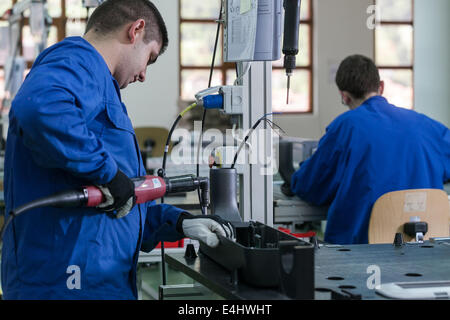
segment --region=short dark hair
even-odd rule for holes
[[[96,8],[88,20],[85,33],[93,29],[97,33],[106,35],[117,30],[126,24],[140,19],[144,19],[146,23],[144,41],[146,44],[153,40],[155,40],[162,45],[160,55],[165,51],[168,45],[168,32],[164,21],[160,13],[154,4],[148,0],[107,0]]]
[[[377,92],[380,86],[380,78],[378,69],[373,61],[369,58],[362,55],[351,55],[342,61],[337,71],[335,81],[340,91],[348,91],[354,98],[359,99],[364,98],[368,93]]]

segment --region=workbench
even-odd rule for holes
[[[305,222],[324,221],[327,219],[328,205],[324,206],[314,206],[296,196],[288,197],[281,192],[281,186],[284,181],[273,181],[273,200],[274,224],[279,225],[290,225],[291,231],[295,232],[295,225],[300,224]]]
[[[407,243],[400,247],[396,247],[392,244],[354,245],[321,245],[315,251],[315,299],[324,300],[331,299],[333,292],[349,297],[348,293],[368,300],[387,299],[375,292],[375,288],[369,288],[375,269],[379,267],[380,284],[395,282],[436,281],[450,280],[450,242],[442,242],[434,243],[426,240],[424,243]],[[165,255],[167,264],[174,269],[184,273],[213,292],[227,299],[252,300],[283,300],[289,298],[277,288],[255,288],[240,280],[236,286],[231,285],[231,273],[203,254],[198,251],[198,257],[193,259],[186,259],[183,253],[169,253]]]
[[[328,206],[317,207],[306,202],[295,196],[293,197],[288,197],[281,192],[281,187],[282,181],[274,181],[273,185],[274,199],[274,225],[289,225],[293,233],[295,230],[295,224],[299,224],[304,222],[321,221],[326,221],[327,216]],[[199,214],[200,210],[198,204],[198,198],[196,193],[187,193],[184,195],[165,197],[165,203],[171,204],[189,211],[195,214]],[[156,249],[149,253],[140,252],[140,262],[161,262],[161,254],[159,249]],[[168,248],[166,252],[179,253],[183,251],[183,248]],[[450,183],[444,184],[444,189],[449,195],[449,202],[450,200]],[[160,203],[158,199],[156,203]]]
[[[326,221],[329,206],[314,206],[296,196],[288,197],[281,192],[281,185],[284,183],[278,173],[273,178],[273,217],[274,225],[288,225],[293,233],[295,230],[295,225],[307,222]],[[196,193],[187,193],[186,196],[170,197],[165,197],[165,202],[189,211],[195,213],[200,212],[198,204],[198,198]],[[196,170],[195,164],[177,165],[171,161],[169,155],[168,159],[166,172],[168,176],[173,176],[185,174],[193,174]],[[162,158],[149,158],[147,161],[147,167],[156,171],[161,166]],[[200,176],[209,177],[209,166],[202,165],[200,168]],[[450,202],[450,182],[444,185],[444,189],[449,195]],[[299,157],[297,154],[296,158],[302,159],[306,156]]]

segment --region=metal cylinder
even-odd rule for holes
[[[210,171],[210,180],[211,214],[217,215],[226,220],[233,222],[242,222],[237,203],[237,171],[233,168],[212,168]]]

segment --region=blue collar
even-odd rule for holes
[[[364,101],[362,104],[370,104],[375,102],[376,103],[383,102],[387,103],[387,99],[385,97],[378,95],[376,96],[374,96]]]
[[[122,102],[120,88],[117,81],[113,76],[111,73],[107,64],[103,57],[97,50],[94,46],[82,37],[78,36],[73,36],[75,37],[69,37],[64,40],[72,41],[81,42],[86,46],[90,48],[89,49],[95,53],[98,59],[99,60],[103,62],[103,65],[106,69],[111,77],[112,80],[118,96],[120,101]]]

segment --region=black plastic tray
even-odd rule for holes
[[[219,246],[215,248],[211,248],[204,244],[200,243],[200,251],[214,261],[229,271],[238,271],[239,280],[242,280],[251,285],[259,287],[275,287],[280,285],[280,244],[289,243],[294,246],[304,246],[309,247],[314,250],[313,245],[273,228],[258,222],[243,222],[236,226],[236,241],[220,236],[220,242]]]

